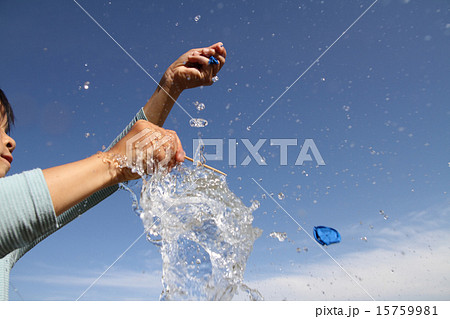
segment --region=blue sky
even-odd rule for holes
[[[252,179],[276,196],[281,191],[286,198],[278,202],[311,234],[313,225],[328,225],[341,231],[342,243],[328,247],[327,252],[377,300],[448,300],[450,293],[447,270],[450,265],[449,243],[449,100],[450,7],[447,1],[380,0],[349,30],[256,123],[252,124],[373,2],[364,0],[346,1],[159,1],[78,1],[157,81],[171,62],[190,48],[206,46],[222,40],[228,52],[227,62],[213,86],[185,91],[177,101],[193,116],[208,119],[209,125],[202,129],[190,128],[188,116],[175,105],[165,127],[177,131],[188,155],[192,155],[192,143],[200,134],[203,139],[224,139],[224,159],[207,163],[228,173],[228,185],[248,205],[257,198],[262,205],[254,214],[254,224],[264,232],[256,242],[246,270],[246,282],[270,300],[367,300],[369,296],[332,260],[305,235],[298,227],[263,191]],[[0,32],[2,43],[0,87],[5,91],[15,111],[17,122],[12,134],[18,144],[11,174],[38,167],[44,168],[77,160],[93,154],[109,144],[153,93],[156,85],[72,0],[23,2],[5,1],[0,2]],[[132,211],[130,196],[120,191],[41,243],[18,262],[12,273],[10,300],[74,300],[143,232],[142,224]],[[157,300],[161,289],[161,261],[157,248],[142,239],[84,296],[84,300]],[[305,139],[313,139],[326,164],[319,167],[314,160],[299,166],[295,162]],[[267,139],[259,151],[268,165],[260,166],[254,159],[246,166],[239,165],[249,154],[241,139],[248,139],[254,146],[259,139]],[[288,147],[288,165],[280,165],[280,147],[270,145],[270,139],[297,139],[297,146]],[[237,139],[237,166],[228,165],[229,139]],[[286,232],[289,240],[279,242],[268,235],[273,231]],[[205,103],[205,111],[197,112],[194,101]],[[390,217],[386,220],[378,213],[381,209]],[[82,87],[88,80],[89,90]]]

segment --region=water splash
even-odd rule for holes
[[[191,127],[198,127],[198,128],[207,126],[208,125],[208,121],[204,119],[200,118],[192,118],[189,123]]]
[[[163,262],[163,290],[160,300],[231,300],[239,290],[244,291],[250,300],[263,300],[261,293],[246,286],[243,281],[243,277],[247,260],[252,250],[255,240],[261,235],[262,231],[252,226],[253,217],[252,212],[260,206],[256,200],[251,207],[246,207],[236,195],[230,191],[223,176],[219,176],[201,167],[189,168],[182,164],[168,175],[161,171],[143,178],[140,202],[140,217],[147,232],[147,239],[159,247]]]
[[[286,232],[271,232],[269,236],[273,238],[275,238],[279,240],[281,242],[283,242],[287,237],[287,236]]]
[[[197,101],[196,108],[198,111],[201,111],[205,109],[205,104],[203,103],[198,103]]]

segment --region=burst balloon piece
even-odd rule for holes
[[[324,226],[315,226],[313,230],[313,233],[316,240],[319,244],[324,245],[328,245],[338,243],[341,241],[341,237],[338,231],[332,228]]]

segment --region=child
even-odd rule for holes
[[[4,178],[11,167],[13,160],[12,154],[16,145],[15,141],[9,136],[10,128],[14,123],[14,113],[4,93],[0,89],[0,300],[7,300],[9,289],[9,273],[14,264],[29,250],[42,240],[113,193],[118,189],[118,183],[141,177],[127,168],[121,168],[114,164],[110,159],[117,155],[122,156],[127,155],[127,141],[132,141],[157,132],[159,142],[165,140],[162,146],[152,152],[154,162],[163,163],[169,169],[183,161],[185,155],[180,141],[175,132],[161,128],[176,100],[184,89],[213,84],[212,79],[219,71],[225,62],[226,50],[220,42],[209,47],[190,50],[177,59],[166,71],[153,95],[124,130],[112,143],[106,151],[79,161],[43,170],[36,169]],[[146,163],[135,163],[145,168]]]

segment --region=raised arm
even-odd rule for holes
[[[173,63],[168,68],[162,78],[157,89],[144,107],[144,111],[147,118],[150,122],[159,126],[163,125],[175,102],[183,91],[186,89],[210,85],[214,82],[212,79],[224,65],[226,56],[226,50],[222,43],[220,42],[205,48],[192,49],[182,55]],[[210,63],[210,57],[214,57],[217,63]]]

